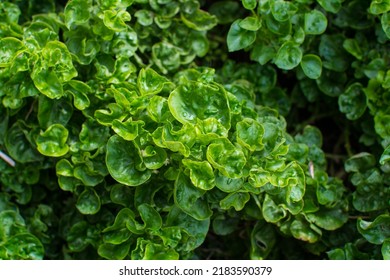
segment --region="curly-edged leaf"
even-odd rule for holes
[[[304,220],[295,220],[291,223],[290,230],[291,232],[294,237],[295,238],[306,242],[313,243],[317,242],[320,237],[320,232],[319,234],[318,230],[314,230],[311,224]]]
[[[84,151],[92,151],[101,147],[106,143],[109,136],[109,128],[100,125],[95,121],[90,119],[88,120],[82,124],[82,127],[79,135],[79,139],[81,143],[80,148]]]
[[[226,215],[220,215],[216,216],[213,220],[212,225],[213,232],[218,235],[222,235],[223,236],[228,235],[232,233],[236,230],[238,229],[239,221],[241,221],[237,218],[232,218]]]
[[[131,210],[127,208],[122,208],[119,212],[115,218],[114,224],[105,228],[102,232],[103,234],[103,241],[106,243],[114,244],[115,245],[120,244],[128,240],[132,234],[128,229],[127,226],[128,223],[132,223],[134,220],[135,215],[134,214]]]
[[[22,163],[39,161],[43,158],[42,156],[31,143],[28,136],[28,132],[26,128],[22,122],[18,121],[11,126],[6,133],[5,139],[4,143],[10,157],[15,160]]]
[[[205,191],[200,189],[193,186],[189,178],[184,175],[185,174],[180,173],[175,183],[174,196],[175,203],[179,208],[192,217],[198,220],[204,220],[209,218],[213,214],[204,195]]]
[[[290,70],[298,66],[302,59],[302,52],[299,46],[294,43],[290,41],[289,41],[285,43],[284,43],[279,49],[275,57],[274,63],[278,66],[278,68],[286,70]]]
[[[243,5],[245,9],[251,10],[255,9],[257,5],[257,1],[255,0],[242,0],[242,5]]]
[[[66,143],[68,139],[69,132],[63,125],[59,124],[54,124],[50,126],[44,131],[40,133],[36,139],[37,147],[38,151],[45,156],[58,157],[65,155],[69,151],[69,147]]]
[[[140,120],[138,121],[133,121],[131,118],[126,121],[122,122],[116,119],[112,121],[112,129],[120,136],[125,140],[130,141],[131,141],[138,137],[139,130],[143,125],[144,127],[144,122]]]
[[[187,158],[190,154],[190,148],[194,145],[196,134],[194,128],[191,124],[186,124],[179,130],[175,130],[172,128],[172,124],[169,122],[163,126],[156,129],[152,134],[153,140],[157,146],[168,149],[175,152],[179,152]]]
[[[260,29],[262,25],[262,23],[261,18],[260,18],[256,16],[249,16],[243,19],[239,22],[239,26],[243,29],[251,31],[256,31]]]
[[[137,81],[137,85],[142,95],[157,94],[161,91],[166,83],[170,83],[168,79],[158,74],[157,72],[150,68],[146,68],[148,69],[141,69],[138,76]]]
[[[275,203],[271,196],[267,194],[266,194],[264,198],[263,204],[262,207],[262,213],[265,220],[270,223],[276,223],[287,216],[287,211]]]
[[[237,123],[236,127],[237,135],[237,141],[242,145],[251,151],[257,151],[262,150],[264,146],[262,140],[264,133],[264,129],[262,125],[258,122],[252,119],[247,118]]]
[[[339,228],[345,224],[348,220],[348,214],[341,209],[339,208],[333,208],[331,209],[323,208],[318,211],[314,213],[309,213],[306,215],[308,220],[312,223],[313,223],[319,227],[330,231],[335,230]]]
[[[94,116],[99,123],[106,126],[112,126],[113,121],[116,120],[122,121],[125,117],[125,113],[123,111],[122,107],[115,103],[111,103],[107,105],[108,109],[100,109],[95,111]]]
[[[67,91],[68,92],[73,96],[73,102],[75,107],[79,110],[83,110],[89,107],[90,103],[90,102],[89,98],[87,94],[92,92],[92,90],[88,85],[83,82],[75,80],[72,80],[68,82],[69,87],[70,86]]]
[[[172,248],[167,247],[161,244],[157,244],[152,242],[153,241],[145,240],[142,238],[138,238],[136,247],[131,253],[131,259],[134,260],[179,260],[179,254]]]
[[[387,13],[382,14],[381,18],[381,22],[382,28],[385,33],[388,39],[389,37],[390,39],[390,14],[389,12],[385,12]]]
[[[202,162],[185,159],[181,162],[190,170],[190,178],[193,184],[197,187],[203,190],[208,190],[212,189],[215,185],[215,178],[213,170],[209,162],[205,161],[200,161]]]
[[[96,192],[93,188],[85,188],[85,189],[80,195],[77,200],[76,207],[80,212],[81,213],[85,215],[91,215],[95,214],[99,211],[101,207],[101,203],[100,198]]]
[[[323,205],[331,206],[340,201],[345,191],[345,189],[341,181],[337,180],[328,180],[323,184],[319,184],[316,191],[316,196],[318,200],[319,203]]]
[[[164,74],[168,73],[168,71],[172,71],[178,69],[181,63],[180,54],[180,49],[179,49],[175,46],[167,42],[159,42],[161,43],[157,43],[152,46],[152,58],[153,60],[159,68]]]
[[[39,96],[38,109],[38,121],[41,127],[46,128],[54,124],[60,124],[65,126],[69,121],[73,113],[73,107],[69,101],[63,98],[56,100],[51,99],[43,95]]]
[[[362,172],[367,170],[375,166],[376,162],[375,157],[372,155],[368,153],[364,152],[357,154],[348,159],[345,163],[345,170],[348,172]]]
[[[370,13],[376,15],[382,14],[387,12],[390,11],[390,1],[388,0],[372,0],[371,3],[369,10]]]
[[[103,22],[106,27],[111,30],[117,32],[125,31],[127,27],[126,22],[130,21],[131,17],[129,13],[127,11],[123,10],[105,10],[103,13]]]
[[[142,158],[146,168],[151,169],[158,169],[160,168],[167,163],[167,155],[166,151],[162,148],[154,146],[148,146],[143,150],[141,152]]]
[[[276,1],[271,4],[271,11],[274,18],[278,21],[283,22],[289,20],[298,10],[297,6],[290,2],[284,1]]]
[[[385,139],[389,137],[390,135],[390,114],[387,114],[382,111],[379,111],[375,116],[374,118],[375,128],[376,133],[381,137]]]
[[[9,37],[5,37],[7,38],[2,38],[0,41],[0,67],[4,67],[9,66],[9,65],[17,54],[19,50],[23,48],[23,43],[19,40],[15,38]]]
[[[17,260],[39,260],[43,259],[45,252],[44,248],[41,242],[38,238],[33,235],[29,233],[21,233],[10,237],[6,242],[0,244],[0,259]],[[3,256],[3,252],[5,253]]]
[[[381,165],[383,165],[387,163],[390,159],[390,145],[386,147],[381,156],[379,161]]]
[[[328,12],[334,13],[338,13],[338,12],[341,8],[341,7],[343,0],[317,0],[318,3]]]
[[[342,47],[345,37],[341,34],[337,34],[331,35],[325,34],[321,36],[319,48],[319,53],[323,61],[323,66],[326,68],[337,72],[344,72],[349,67],[350,63],[348,59],[349,57],[346,51]],[[326,78],[329,79],[333,77],[331,76]],[[340,75],[339,73],[335,75]]]
[[[65,22],[66,26],[70,29],[71,27],[85,23],[90,19],[90,10],[92,7],[92,1],[90,0],[75,0],[68,2],[66,6],[64,12],[65,18]]]
[[[217,84],[210,84],[210,85],[199,82],[190,81],[184,85],[181,85],[174,90],[170,95],[168,99],[168,105],[173,116],[180,122],[184,124],[189,123],[195,124],[198,120],[196,119],[205,120],[209,118],[214,118],[227,128],[230,129],[230,111],[226,93],[223,87]]]
[[[218,21],[216,16],[212,15],[207,12],[203,10],[198,9],[191,13],[181,13],[181,20],[182,18],[184,24],[190,28],[199,31],[206,31],[211,29],[215,26],[217,25]]]
[[[136,11],[134,15],[137,19],[137,21],[140,25],[145,26],[149,26],[154,23],[153,22],[154,15],[152,11],[147,10],[143,9]]]
[[[223,199],[220,201],[220,205],[221,209],[227,210],[231,208],[232,206],[235,210],[236,211],[240,211],[244,208],[246,203],[248,202],[250,198],[250,194],[247,192],[235,192],[229,194]]]
[[[304,23],[304,29],[306,34],[314,35],[318,35],[324,33],[327,27],[327,22],[328,22],[326,17],[321,11],[317,10],[313,10],[305,14]]]
[[[177,207],[173,206],[170,210],[169,214],[168,214],[166,222],[166,226],[176,226],[181,228],[192,237],[186,242],[185,246],[185,250],[191,251],[200,246],[204,241],[209,230],[210,220],[209,218],[204,220],[198,220],[189,215],[188,215]]]
[[[361,117],[364,113],[366,109],[367,105],[367,98],[364,92],[362,85],[359,83],[354,83],[347,88],[344,93],[340,95],[338,100],[340,112],[347,114],[346,115],[349,120],[355,120]]]
[[[357,227],[359,232],[368,242],[379,245],[383,243],[386,239],[390,237],[390,215],[388,214],[384,214],[377,216],[373,222],[363,221],[365,220],[359,219],[358,218]]]
[[[93,168],[86,164],[82,164],[80,165],[75,167],[74,170],[74,177],[78,179],[82,182],[84,186],[95,186],[102,182],[104,180],[104,176],[96,170],[93,169]]]
[[[389,239],[384,240],[381,250],[383,257],[384,260],[390,260],[390,238],[387,238]]]
[[[301,66],[306,76],[311,79],[316,79],[320,77],[322,72],[322,63],[321,59],[317,55],[307,54],[302,57]]]
[[[122,243],[117,245],[105,243],[101,244],[98,248],[98,254],[102,257],[106,259],[113,260],[121,260],[125,258],[129,253],[131,244],[133,242],[129,241]]]
[[[156,231],[160,229],[162,225],[162,220],[160,215],[153,207],[148,204],[144,203],[145,204],[142,204],[137,208],[140,214],[141,218],[144,223],[143,229],[148,230]]]
[[[309,146],[309,147],[314,146],[321,147],[323,142],[322,138],[322,134],[320,130],[316,127],[308,125],[304,129],[302,134],[297,134],[295,137],[296,141],[300,143],[303,143]]]
[[[276,243],[276,233],[274,227],[270,224],[263,221],[258,221],[255,225],[251,233],[251,238],[250,236],[251,244],[250,255],[251,259],[256,260],[262,260],[266,259],[273,249]]]
[[[219,189],[224,192],[230,193],[235,192],[239,190],[243,187],[244,181],[242,178],[239,178],[235,179],[227,177],[223,175],[218,172],[216,176],[215,183],[218,189]]]
[[[56,99],[60,98],[64,95],[63,88],[61,82],[56,73],[51,70],[42,67],[36,66],[40,64],[36,64],[32,73],[31,72],[31,77],[34,82],[34,84],[39,91],[48,97],[52,99]]]
[[[132,204],[134,200],[134,189],[124,185],[120,184],[117,184],[111,187],[110,198],[113,203],[121,205],[125,207],[130,207]]]
[[[243,176],[243,169],[246,163],[246,159],[244,154],[242,150],[232,144],[229,140],[225,139],[221,139],[220,141],[213,143],[208,146],[206,155],[208,160],[212,165],[215,168],[220,171],[222,175],[231,178],[239,178]]]
[[[232,52],[240,50],[250,46],[251,45],[255,42],[256,38],[256,32],[254,31],[245,29],[240,26],[240,24],[242,20],[238,19],[232,23],[227,36],[227,45],[230,53],[231,52]]]
[[[125,62],[127,58],[132,57],[138,48],[138,37],[136,32],[131,28],[128,25],[126,30],[122,32],[117,32],[113,37],[110,47],[111,52],[119,57],[122,57]],[[122,68],[117,65],[116,68],[120,70],[116,72],[116,76],[123,76],[128,75],[129,70],[132,70],[132,67],[128,67],[131,65],[130,63],[127,67],[125,63]],[[119,58],[117,61],[118,62],[122,61]]]
[[[5,240],[15,235],[22,233],[26,230],[25,227],[25,222],[21,215],[20,214],[13,210],[7,210],[0,212],[0,240]]]
[[[142,159],[140,157],[133,143],[127,141],[117,135],[113,135],[108,141],[107,146],[106,162],[108,170],[111,175],[114,179],[120,183],[130,186],[137,186],[146,182],[150,178],[152,173],[149,169],[142,171],[137,169],[137,167],[140,163]]]

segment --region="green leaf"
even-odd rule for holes
[[[154,16],[152,11],[141,9],[142,10],[137,10],[134,15],[137,18],[137,22],[141,24],[143,26],[151,26],[149,25],[153,24],[153,20]]]
[[[369,169],[376,165],[376,161],[374,157],[374,156],[368,153],[364,152],[363,152],[350,157],[345,163],[345,170],[348,172],[361,172]]]
[[[390,239],[388,239],[390,238],[386,239],[383,243],[381,250],[383,257],[384,260],[390,260]]]
[[[231,178],[238,178],[242,177],[243,173],[243,169],[246,163],[246,159],[244,154],[242,150],[234,146],[229,140],[225,139],[221,139],[219,142],[213,143],[208,146],[206,155],[208,160],[214,168],[218,169],[224,176]]]
[[[240,50],[248,47],[251,46],[254,42],[256,38],[256,33],[255,31],[247,30],[241,27],[240,24],[242,20],[238,19],[232,23],[227,36],[227,44],[229,52],[232,52]]]
[[[237,211],[241,211],[245,206],[245,204],[249,201],[250,197],[249,193],[245,192],[235,192],[227,195],[225,198],[220,201],[220,205],[221,209],[227,210],[231,208],[232,207]]]
[[[10,237],[6,242],[0,244],[0,259],[19,260],[42,260],[44,256],[44,247],[38,238],[33,235],[29,233],[21,233]],[[2,255],[2,251],[6,252],[5,256]]]
[[[215,181],[215,185],[216,183],[217,188],[224,192],[230,193],[235,192],[239,190],[243,187],[244,181],[242,178],[239,178],[235,179],[227,177],[223,175],[218,172]]]
[[[251,243],[250,254],[250,258],[254,260],[262,260],[267,259],[268,255],[272,252],[276,243],[276,233],[274,227],[270,224],[266,223],[263,221],[258,221],[255,225],[251,233],[250,239]]]
[[[306,215],[308,220],[313,223],[317,225],[319,227],[330,231],[335,230],[343,226],[348,220],[348,214],[338,208],[328,209],[323,208],[318,211],[314,213],[309,213]]]
[[[143,171],[137,169],[137,166],[141,163],[141,159],[135,148],[133,143],[126,141],[119,136],[115,135],[108,140],[107,147],[106,162],[108,170],[111,175],[114,179],[120,183],[130,186],[137,186],[146,182],[151,176],[152,172],[148,169]]]
[[[179,208],[192,217],[197,220],[205,220],[209,218],[212,214],[212,212],[204,195],[205,191],[197,188],[193,186],[189,178],[184,175],[181,172],[175,182],[174,197],[175,203]]]
[[[328,22],[326,17],[321,11],[315,10],[313,10],[308,13],[305,13],[304,24],[304,29],[306,34],[314,35],[318,35],[324,33],[327,27],[327,22]]]
[[[262,140],[264,133],[264,129],[262,125],[256,121],[252,119],[247,118],[237,123],[236,127],[237,135],[237,141],[242,145],[251,151],[258,151],[262,150],[264,146]]]
[[[287,212],[284,208],[277,205],[270,195],[266,194],[264,198],[263,204],[262,207],[262,213],[265,220],[270,223],[276,223],[281,220],[287,216]]]
[[[0,67],[4,67],[9,65],[17,54],[19,50],[23,48],[23,43],[19,40],[15,38],[9,37],[5,38],[0,39]]]
[[[390,38],[390,14],[389,12],[385,12],[387,13],[382,14],[381,18],[381,22],[382,28],[388,38]]]
[[[180,122],[184,124],[187,123],[197,124],[197,119],[204,120],[210,118],[214,118],[227,128],[230,129],[230,111],[226,93],[222,86],[215,84],[210,84],[210,85],[198,82],[189,81],[186,85],[180,85],[173,91],[171,93],[168,99],[169,108],[173,116]]]
[[[166,83],[169,83],[168,79],[158,74],[157,72],[150,68],[146,69],[141,69],[139,73],[137,81],[137,85],[142,95],[154,94],[158,94],[163,88]]]
[[[15,160],[22,163],[40,161],[43,157],[36,149],[32,144],[29,139],[27,128],[25,126],[22,121],[17,121],[10,127],[6,133],[5,140],[5,146],[10,156]]]
[[[377,15],[385,13],[389,11],[390,11],[390,1],[388,0],[372,0],[371,3],[369,10],[369,12],[375,15]]]
[[[368,242],[379,245],[383,243],[386,239],[390,237],[390,216],[387,214],[383,214],[378,216],[377,216],[373,222],[368,222],[361,219],[358,219],[357,226],[359,232]]]
[[[242,5],[243,5],[245,9],[252,10],[256,8],[257,2],[256,0],[242,0]]]
[[[274,62],[278,67],[278,68],[286,70],[290,70],[298,66],[302,59],[302,52],[299,46],[298,46],[292,42],[285,42],[279,49],[276,55]]]
[[[117,32],[125,31],[127,28],[126,21],[130,21],[131,17],[129,13],[127,11],[123,10],[116,11],[114,10],[105,10],[103,13],[103,22],[106,27],[111,30]]]
[[[262,25],[262,22],[260,18],[256,16],[248,16],[239,22],[239,26],[243,29],[251,31],[256,31],[260,29]]]
[[[355,39],[346,39],[343,43],[343,47],[347,52],[351,54],[356,58],[360,60],[363,58],[363,51],[360,46],[358,41]]]
[[[283,22],[289,20],[298,10],[298,9],[295,5],[290,2],[284,1],[276,1],[271,4],[271,11],[274,18],[278,21]]]
[[[58,157],[65,155],[69,150],[69,146],[65,143],[67,143],[69,133],[67,129],[63,125],[59,124],[53,124],[46,129],[46,131],[40,133],[36,139],[37,147],[38,151],[45,156]]]
[[[112,129],[120,136],[125,140],[130,141],[131,141],[137,138],[139,133],[140,128],[145,125],[143,121],[133,121],[131,118],[126,121],[122,122],[116,119],[112,121]]]
[[[205,161],[200,162],[187,159],[185,159],[181,162],[190,170],[190,178],[192,183],[198,188],[204,190],[208,190],[212,189],[215,185],[215,178],[213,170],[209,162]]]
[[[73,107],[69,101],[63,98],[58,100],[54,100],[49,98],[44,95],[39,96],[38,109],[38,121],[41,127],[46,128],[54,124],[60,124],[66,126],[70,119],[73,113]]]
[[[321,76],[322,70],[322,63],[321,59],[317,55],[307,54],[302,57],[301,66],[306,76],[311,79],[317,79]]]
[[[85,188],[85,189],[80,195],[77,200],[76,207],[80,212],[81,213],[85,215],[91,215],[95,214],[100,210],[101,206],[101,202],[99,197],[95,190],[92,188]]]
[[[328,12],[334,13],[338,13],[341,8],[342,2],[344,0],[317,0],[318,3]]]
[[[190,28],[199,31],[206,31],[211,29],[215,26],[216,26],[218,22],[216,16],[212,15],[207,12],[203,10],[197,10],[191,13],[181,13],[181,20],[182,18],[184,24]]]
[[[106,259],[113,260],[121,260],[125,258],[128,254],[130,249],[131,242],[129,240],[128,242],[122,243],[118,245],[110,244],[105,243],[100,245],[98,248],[98,254],[102,257]]]
[[[295,220],[291,223],[291,224],[290,228],[291,232],[294,237],[295,238],[306,242],[313,243],[317,242],[320,237],[320,235],[317,231],[313,230],[311,226],[307,221]]]
[[[72,27],[76,25],[79,25],[88,22],[88,21],[90,17],[90,9],[92,6],[92,1],[90,0],[75,0],[68,2],[64,9],[65,21],[66,26],[70,29]]]
[[[367,99],[363,89],[363,86],[359,83],[354,83],[347,88],[344,93],[340,95],[338,100],[340,112],[347,114],[346,115],[349,120],[355,120],[361,117],[364,113],[366,109],[367,105]]]

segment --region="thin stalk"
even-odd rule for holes
[[[14,160],[6,154],[0,150],[0,158],[2,159],[11,166],[14,167],[15,167],[15,163],[16,164]]]

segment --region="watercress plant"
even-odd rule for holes
[[[388,87],[386,45],[388,38],[387,14],[390,6],[382,1],[338,0],[332,1],[312,0],[216,1],[178,0],[111,0],[31,1],[16,0],[0,2],[0,259],[204,259],[208,258],[295,259],[389,259],[390,237],[389,206],[390,202],[387,93]],[[338,139],[337,131],[325,131],[329,123],[342,123],[346,128]]]

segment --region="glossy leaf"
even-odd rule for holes
[[[292,42],[285,42],[279,49],[275,57],[274,63],[280,68],[286,70],[290,70],[294,68],[301,62],[302,58],[302,52],[300,48]]]
[[[314,55],[307,54],[302,57],[301,66],[306,76],[311,79],[316,79],[320,77],[322,72],[322,62],[320,58],[318,56]]]
[[[179,208],[192,217],[198,220],[204,220],[209,218],[213,214],[208,204],[203,195],[205,191],[199,189],[192,185],[190,179],[181,173],[175,182],[175,186],[174,195],[175,203]]]
[[[241,20],[237,20],[235,21],[234,21],[229,30],[227,37],[227,43],[229,51],[232,52],[240,50],[245,48],[248,47],[253,44],[256,38],[256,32],[249,30],[247,30],[240,26]]]
[[[95,214],[99,211],[101,206],[101,202],[99,197],[94,189],[90,188],[86,188],[80,195],[76,204],[77,209],[83,214],[86,215],[90,215]]]
[[[128,142],[116,135],[114,135],[108,140],[107,147],[106,162],[108,170],[111,175],[114,179],[120,183],[130,186],[137,186],[147,181],[151,176],[151,170],[146,170],[142,171],[137,169],[137,166],[141,163],[141,159],[131,142]]]
[[[45,156],[58,157],[65,155],[69,151],[69,147],[67,143],[69,133],[67,129],[63,125],[59,124],[53,124],[46,129],[46,131],[42,132],[38,136],[36,140],[37,146],[38,151]]]
[[[376,244],[382,244],[386,239],[390,237],[390,216],[387,214],[384,214],[377,216],[375,220],[371,222],[366,221],[361,219],[358,220],[357,227],[361,235],[371,243]]]
[[[314,35],[318,35],[321,34],[326,30],[327,26],[327,19],[326,17],[322,12],[317,10],[314,10],[310,12],[305,14],[305,16],[304,29],[306,34]]]
[[[264,133],[264,129],[262,125],[256,121],[255,121],[251,119],[244,119],[243,121],[239,122],[236,126],[238,143],[239,143],[247,148],[252,151],[258,151],[263,149],[263,145],[262,140]]]
[[[215,185],[215,178],[212,167],[211,166],[207,161],[200,162],[194,161],[187,159],[186,159],[182,161],[185,166],[190,170],[190,177],[191,181],[196,187],[201,189],[204,190],[208,190],[212,189]]]
[[[366,109],[367,99],[362,86],[360,83],[354,83],[347,88],[346,91],[339,96],[339,107],[341,112],[346,114],[347,118],[351,120],[355,120],[362,116]]]
[[[231,193],[229,194],[223,199],[220,202],[221,209],[223,209],[227,210],[232,207],[237,211],[241,211],[245,206],[245,204],[249,201],[250,197],[250,195],[246,192],[234,192],[236,193]]]

